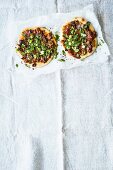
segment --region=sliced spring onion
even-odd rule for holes
[[[66,53],[64,50],[63,51],[62,49],[62,53],[65,57]]]

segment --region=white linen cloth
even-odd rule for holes
[[[2,37],[0,37],[0,60],[1,58],[0,67],[0,124],[0,170],[64,170],[62,169],[71,170],[113,170],[113,136],[110,107],[111,102],[110,95],[112,91],[110,91],[109,71],[107,62],[97,64],[96,66],[92,64],[81,66],[68,70],[59,71],[45,75],[37,75],[30,80],[20,72],[16,73],[10,66],[15,64],[9,59],[12,58],[12,53],[10,50],[10,44],[5,35],[7,20],[9,20],[20,17],[29,18],[28,10],[23,10],[18,8],[18,12],[12,9],[0,9],[1,19],[1,33]]]

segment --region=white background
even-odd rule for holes
[[[69,1],[65,0],[47,0],[49,1],[41,0],[8,0],[0,1],[0,170],[82,170],[113,170],[113,117],[112,112],[113,108],[112,102],[113,98],[112,85],[113,81],[112,76],[113,32],[112,34],[113,24],[113,0],[95,0],[83,0],[85,1],[73,0]],[[37,76],[31,81],[25,79],[20,76],[16,76],[9,66],[11,55],[9,44],[6,34],[8,21],[13,19],[22,20],[41,15],[58,12],[70,12],[82,7],[90,3],[94,4],[103,31],[104,37],[108,44],[111,54],[109,61],[99,65],[92,65],[82,66],[68,70],[57,71],[57,72],[46,75]]]

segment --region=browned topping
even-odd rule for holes
[[[83,19],[82,17],[82,21],[85,21],[84,17]]]
[[[22,61],[23,59],[25,63],[32,65],[32,67],[36,67],[37,65],[37,63],[46,63],[49,59],[55,55],[56,55],[57,51],[57,44],[54,35],[49,30],[49,33],[45,31],[45,30],[38,27],[39,28],[33,29],[28,29],[22,32],[22,38],[19,42],[16,48],[19,53],[20,53],[22,57]]]
[[[80,59],[82,54],[83,55],[84,55],[88,53],[91,53],[93,49],[95,39],[97,35],[96,32],[91,30],[90,27],[90,22],[88,22],[85,24],[84,24],[81,22],[77,20],[73,21],[72,20],[69,24],[64,26],[63,29],[63,40],[61,40],[61,42],[65,48],[66,52],[67,50],[69,54],[76,58]],[[82,21],[85,21],[85,19],[82,19]]]

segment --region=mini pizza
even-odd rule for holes
[[[57,42],[54,35],[53,35],[51,31],[44,27],[36,27],[34,28],[28,28],[24,29],[19,37],[19,41],[16,47],[16,50],[18,54],[19,54],[21,58],[27,66],[34,67],[41,67],[47,65],[54,57],[57,53]]]
[[[89,56],[96,50],[97,46],[97,34],[93,26],[90,22],[85,19],[81,17],[77,17],[72,21],[67,23],[62,27],[61,34],[61,42],[66,52],[66,55],[73,56],[75,58],[79,59],[83,59]]]

